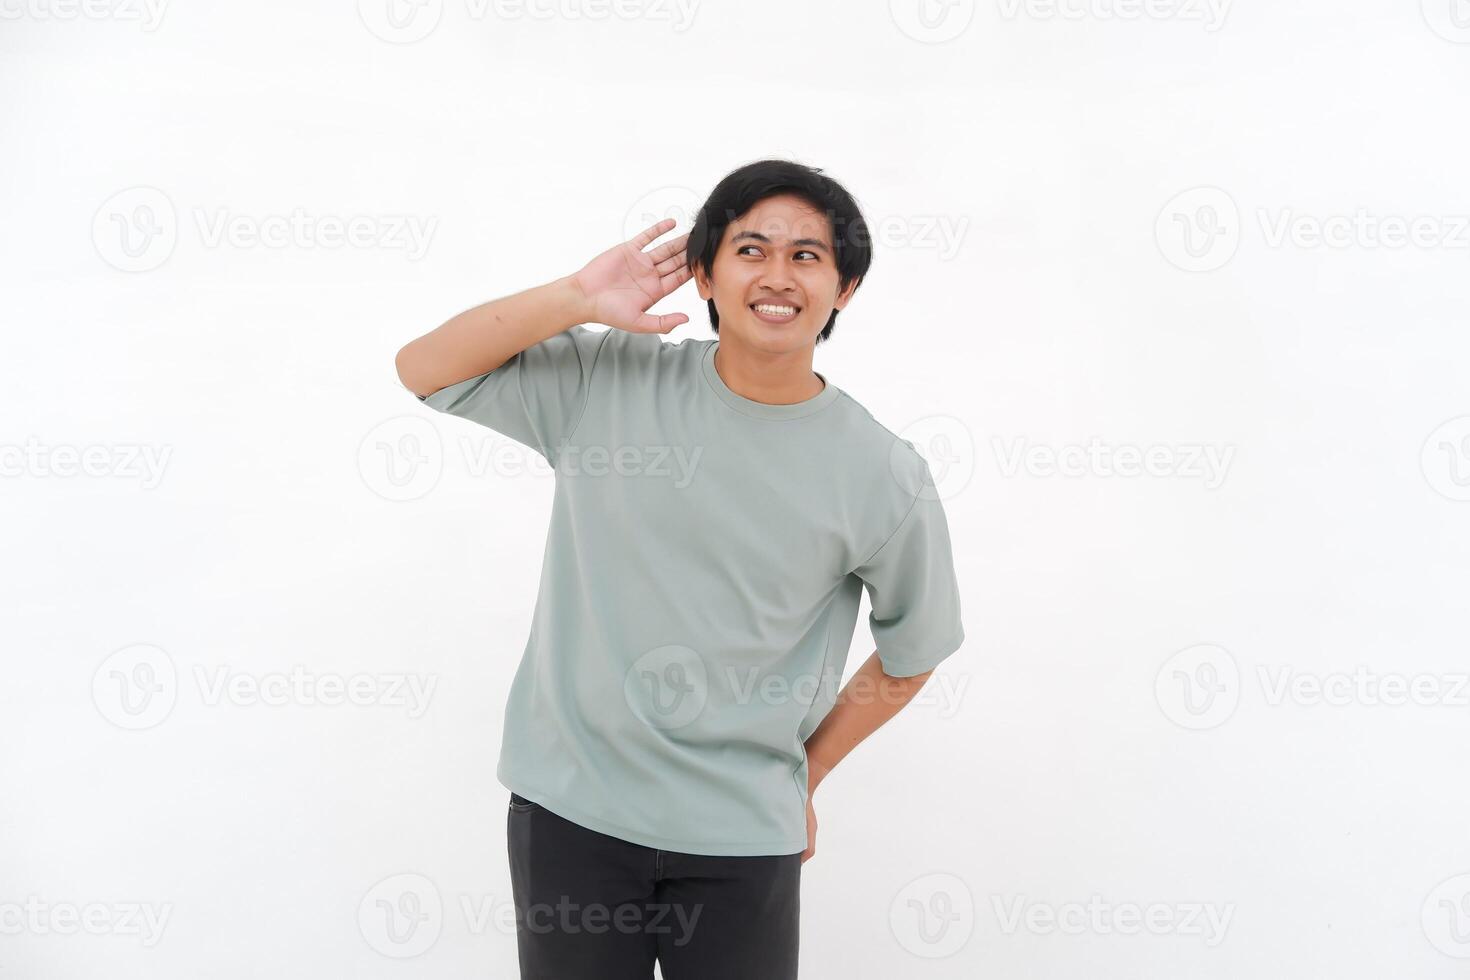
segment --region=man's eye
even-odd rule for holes
[[[808,250],[803,250],[797,254],[805,254],[810,255],[814,258],[819,258],[815,252]]]
[[[737,251],[737,254],[742,254],[748,249],[754,249],[758,246],[750,245],[740,247]]]

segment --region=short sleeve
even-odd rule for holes
[[[537,452],[555,465],[555,455],[572,433],[588,401],[593,369],[608,331],[594,331],[577,324],[514,355],[494,370],[441,389],[419,400],[434,410],[465,418],[503,434]]]
[[[866,585],[872,607],[869,622],[883,671],[890,676],[905,677],[927,672],[960,648],[964,638],[950,536],[944,511],[925,470],[925,482],[899,526],[879,549],[854,571]]]

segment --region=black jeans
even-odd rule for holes
[[[521,980],[651,980],[656,958],[664,980],[790,980],[797,977],[801,854],[758,856],[710,856],[667,851],[640,845],[585,828],[513,793],[506,821]]]

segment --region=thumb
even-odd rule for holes
[[[676,314],[657,315],[643,314],[637,321],[638,329],[653,332],[667,333],[682,324],[688,322],[688,317],[682,314]]]

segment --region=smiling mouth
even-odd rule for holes
[[[778,304],[756,303],[748,306],[762,321],[778,323],[788,322],[793,319],[801,312],[801,308],[793,304]]]

